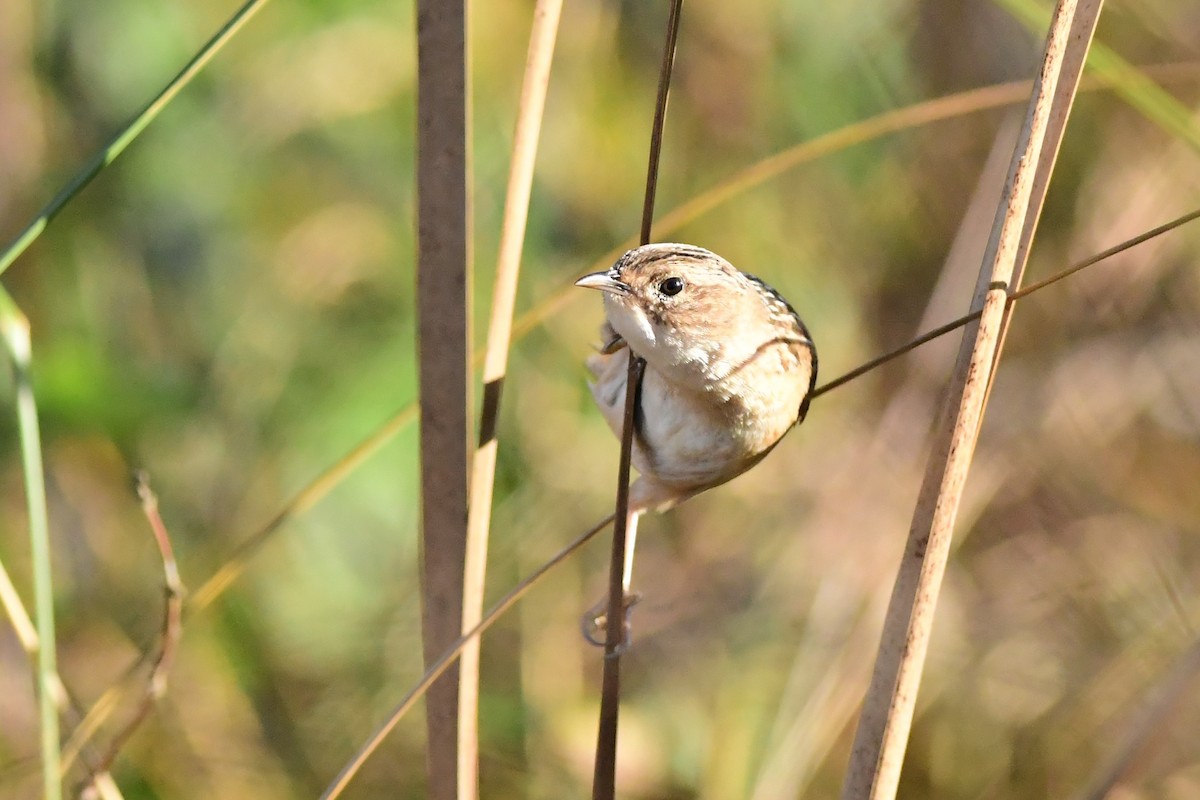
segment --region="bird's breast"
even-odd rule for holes
[[[809,363],[795,361],[789,348],[774,345],[757,350],[744,358],[728,360],[718,348],[689,358],[678,357],[660,365],[661,351],[648,354],[636,422],[633,455],[634,467],[642,474],[682,494],[723,483],[754,465],[794,424],[811,379]],[[615,352],[593,356],[588,364],[596,378],[592,391],[612,431],[620,437],[630,348],[625,347]],[[681,348],[669,349],[678,356],[687,352]]]
[[[633,462],[638,471],[667,486],[685,490],[722,483],[743,471],[782,436],[794,417],[781,429],[769,424],[770,419],[758,410],[723,400],[709,392],[696,391],[672,381],[649,364],[644,375],[635,427]],[[605,371],[605,378],[595,386],[598,401],[612,409],[605,417],[618,437],[623,419],[619,411],[624,397],[628,351],[622,350],[618,364]]]

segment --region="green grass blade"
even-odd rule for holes
[[[48,523],[42,458],[36,405],[29,377],[31,346],[28,321],[5,290],[0,286],[0,330],[12,357],[16,389],[18,421],[31,539],[31,552],[34,575],[35,613],[39,644],[37,667],[44,797],[48,800],[61,800],[59,728],[54,689],[57,683],[56,646]]]
[[[41,234],[53,218],[97,175],[117,158],[129,145],[191,81],[268,0],[249,0],[239,8],[189,62],[163,89],[111,142],[92,157],[52,199],[0,255],[0,274],[4,273],[8,268]]]

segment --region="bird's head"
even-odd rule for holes
[[[662,243],[646,245],[627,252],[608,270],[583,276],[575,285],[602,290],[609,324],[636,352],[657,368],[669,372],[684,366],[705,367],[711,364],[730,343],[730,338],[756,315],[763,316],[761,302],[750,288],[749,279],[721,257],[703,248],[684,244]]]

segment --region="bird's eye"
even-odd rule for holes
[[[684,281],[678,277],[668,277],[659,284],[659,290],[663,295],[672,296],[679,294],[684,289]]]

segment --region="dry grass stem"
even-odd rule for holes
[[[1051,100],[1051,106],[1042,150],[1043,156],[1039,159],[1034,175],[1029,205],[1014,262],[1013,275],[1010,286],[1017,287],[1021,285],[1030,251],[1073,103],[1078,89],[1103,0],[1081,0],[1074,15],[1071,38],[1066,47],[1057,90]],[[996,346],[995,360],[999,359],[1005,343],[1015,304],[1010,300],[1005,307]],[[984,402],[985,407],[996,375],[994,369],[989,376]]]
[[[0,561],[0,603],[3,607],[22,647],[30,658],[31,662],[36,660],[36,655],[38,648],[38,636],[31,617],[25,608],[7,571]]]
[[[1062,106],[1058,86],[1073,96],[1078,76],[1062,77],[1072,39],[1079,31],[1092,31],[1099,4],[1078,13],[1075,0],[1063,0],[1057,6],[1048,35],[1041,68],[1009,172],[1009,176],[981,270],[972,305],[981,310],[980,321],[966,330],[949,393],[954,410],[943,417],[918,499],[907,544],[888,609],[876,664],[857,730],[843,792],[845,800],[888,800],[895,797],[932,625],[932,620],[949,552],[951,535],[977,438],[1009,291],[1019,274],[1015,265],[1029,218],[1036,173],[1043,158],[1054,159],[1055,140],[1044,150],[1054,108]],[[1085,50],[1091,33],[1080,42]]]
[[[661,159],[662,137],[676,52],[682,4],[682,0],[672,0],[668,20],[651,132],[646,181],[639,239],[639,244],[644,245],[650,242],[654,217],[659,169]]]
[[[185,590],[181,580],[169,534],[159,512],[157,497],[151,489],[147,475],[140,471],[137,475],[137,492],[144,513],[152,531],[163,564],[165,599],[161,645],[147,678],[143,696],[132,716],[116,734],[105,753],[93,768],[88,788],[103,797],[108,790],[104,785],[108,780],[108,772],[124,746],[148,716],[157,702],[166,692],[168,675],[174,662],[182,632],[182,604]]]
[[[1145,68],[1131,64],[1102,42],[1092,43],[1088,57],[1088,68],[1096,80],[1109,86],[1129,104],[1173,137],[1185,143],[1195,151],[1200,151],[1200,127],[1196,123],[1192,109],[1177,100],[1156,83],[1150,71]],[[1046,23],[1046,9],[1032,0],[997,0],[997,4],[1032,31],[1040,31]]]
[[[886,609],[887,595],[876,592],[861,597],[859,604],[835,613],[816,611],[806,614],[805,635],[798,641],[789,684],[780,697],[770,741],[775,742],[756,777],[752,800],[806,796],[806,786],[856,718],[871,671],[870,656],[876,644],[876,633]],[[837,530],[846,527],[844,498],[850,493],[860,497],[884,498],[889,492],[884,484],[896,473],[915,474],[922,460],[917,443],[932,422],[933,404],[913,401],[928,391],[927,369],[910,369],[904,383],[888,394],[888,402],[879,415],[880,423],[858,446],[847,448],[843,480],[813,488],[816,506],[805,513],[814,529]],[[943,260],[939,278],[925,300],[920,326],[925,327],[955,304],[962,291],[973,282],[986,237],[995,216],[995,198],[1002,189],[1020,122],[1019,115],[1010,114],[995,135],[952,243]],[[836,628],[839,637],[850,631],[832,659],[820,640]],[[883,474],[871,468],[886,453],[902,454],[902,461]],[[892,515],[893,503],[872,503],[871,516],[877,521]],[[822,579],[832,585],[844,584],[843,575],[829,574]],[[851,524],[872,527],[871,520],[859,519]],[[941,353],[935,359],[945,361],[949,354]]]
[[[464,572],[463,631],[471,629],[480,621],[483,607],[490,522],[498,446],[497,424],[511,338],[512,324],[538,142],[563,0],[538,0],[534,13],[527,60],[514,137],[483,372],[483,393],[478,445],[473,456]],[[477,796],[478,768],[479,639],[468,641],[460,658],[459,735],[459,795],[465,800]]]

